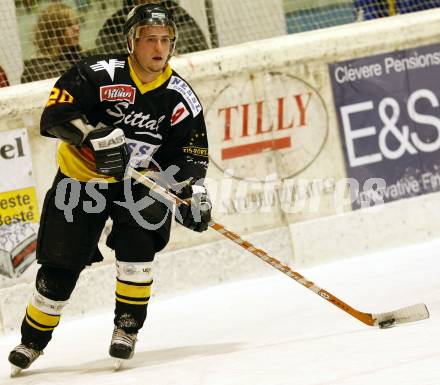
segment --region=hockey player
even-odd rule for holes
[[[133,356],[137,333],[145,322],[152,281],[152,262],[156,253],[165,247],[169,239],[171,222],[168,207],[159,200],[139,210],[141,220],[124,205],[127,185],[136,203],[149,194],[147,188],[123,176],[127,163],[144,168],[154,163],[156,169],[171,170],[172,180],[176,182],[195,181],[195,183],[177,183],[181,188],[177,193],[192,204],[176,210],[176,218],[185,226],[197,232],[206,231],[210,219],[211,205],[202,182],[208,165],[206,129],[201,104],[188,83],[172,70],[168,62],[173,52],[177,38],[176,26],[167,10],[159,4],[145,4],[136,7],[128,14],[124,29],[129,55],[105,55],[84,60],[64,74],[55,84],[41,118],[41,134],[61,140],[57,155],[59,171],[44,201],[38,238],[37,259],[41,266],[37,274],[35,289],[28,305],[21,327],[22,343],[11,351],[9,360],[13,366],[13,375],[29,366],[40,356],[50,340],[82,270],[91,263],[101,259],[97,244],[106,221],[110,216],[113,221],[112,230],[107,239],[107,245],[115,250],[117,275],[114,329],[109,350],[110,356],[122,360],[129,359]],[[60,209],[65,203],[76,200],[77,204],[68,212]],[[99,178],[101,183],[90,183]]]

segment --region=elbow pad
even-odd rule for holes
[[[73,120],[56,125],[46,129],[46,132],[52,135],[69,144],[76,145],[81,145],[91,131],[95,130],[95,127],[87,123],[81,118],[78,118]]]

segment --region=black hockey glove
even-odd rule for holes
[[[209,221],[211,220],[211,213],[212,205],[205,187],[200,185],[193,185],[189,184],[175,194],[190,204],[186,205],[181,203],[176,209],[175,217],[177,222],[190,229],[197,232],[202,232],[207,230]]]
[[[129,161],[129,154],[125,136],[122,129],[113,127],[103,127],[95,130],[89,133],[85,141],[86,145],[92,149],[95,159],[96,167],[96,171],[107,176],[113,176],[118,180],[122,180],[124,176],[126,167]]]

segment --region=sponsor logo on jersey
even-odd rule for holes
[[[125,64],[125,62],[124,61],[120,61],[116,59],[109,59],[109,61],[101,60],[99,61],[95,64],[90,66],[91,69],[95,72],[101,71],[105,70],[109,75],[113,82],[116,68],[124,68]]]
[[[190,114],[189,112],[183,103],[184,102],[180,102],[174,109],[171,118],[171,126],[173,126],[179,123],[185,119]]]
[[[130,166],[135,168],[140,167],[148,167],[149,164],[153,155],[161,145],[155,145],[141,141],[136,140],[128,138],[126,140],[130,155]]]
[[[204,147],[188,146],[187,147],[183,147],[183,152],[198,156],[204,157],[208,157],[208,149]]]
[[[197,97],[186,82],[180,78],[175,76],[171,76],[170,80],[167,87],[168,89],[172,89],[180,93],[184,98],[190,107],[193,115],[195,117],[202,111],[202,107]]]
[[[126,101],[132,104],[134,103],[136,94],[136,89],[130,85],[121,84],[109,85],[100,87],[100,101]]]
[[[118,119],[113,122],[114,125],[123,124],[128,127],[132,127],[142,129],[142,131],[135,131],[136,134],[146,134],[158,139],[162,139],[162,135],[157,132],[159,129],[160,123],[165,119],[165,115],[161,116],[157,119],[152,118],[150,114],[145,115],[141,112],[137,112],[132,110],[127,110],[130,105],[128,102],[124,101],[125,102],[119,102],[115,104],[110,108],[106,109],[106,113],[111,116]]]

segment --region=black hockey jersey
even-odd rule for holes
[[[192,177],[198,179],[205,177],[208,164],[208,145],[202,106],[191,87],[168,64],[161,75],[153,82],[145,84],[141,83],[131,65],[129,55],[103,55],[86,59],[62,75],[53,88],[47,104],[42,114],[40,127],[42,136],[53,136],[47,131],[52,127],[79,118],[83,118],[95,127],[111,126],[121,128],[124,132],[131,155],[131,164],[137,167],[148,167],[149,159],[153,159],[152,163],[164,170],[174,164],[180,169],[174,177],[178,182]],[[57,160],[62,173],[80,181],[86,181],[96,178],[104,178],[111,182],[115,179],[97,174],[91,150],[85,146],[79,147],[63,142],[58,147]]]

